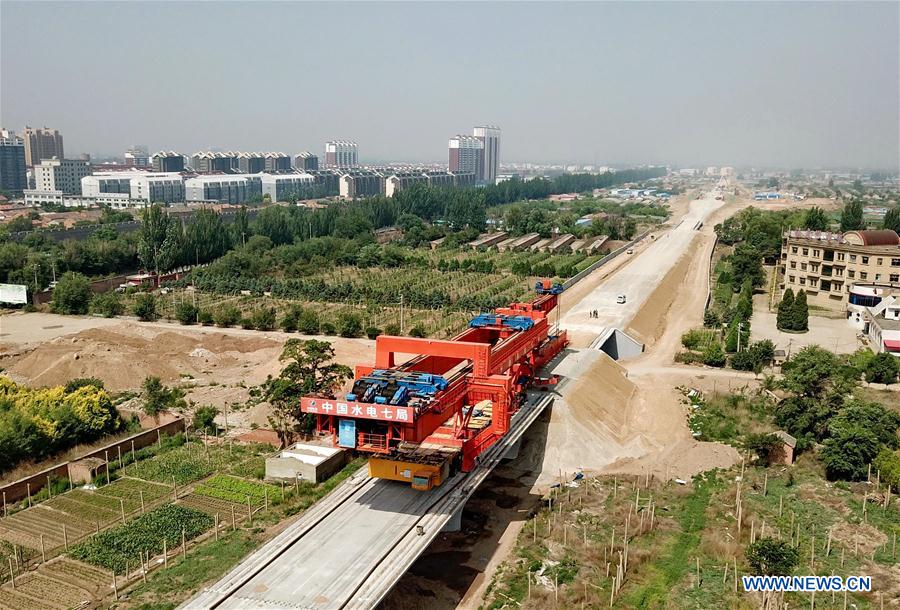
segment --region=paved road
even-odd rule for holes
[[[708,217],[725,203],[715,200],[711,193],[690,203],[688,212],[679,225],[659,237],[643,251],[634,255],[623,254],[636,257],[600,285],[567,312],[561,320],[561,326],[569,331],[587,332],[599,336],[607,326],[624,329],[645,303],[648,297],[686,251],[697,233],[694,229],[698,222],[705,222]],[[618,304],[615,299],[623,293],[626,297],[626,304]],[[597,310],[599,318],[589,318],[590,310]]]

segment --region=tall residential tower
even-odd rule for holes
[[[483,181],[489,184],[495,184],[499,173],[500,141],[501,131],[499,127],[493,126],[474,127],[473,133],[474,137],[478,138],[484,143],[483,164]]]
[[[41,160],[55,158],[64,159],[63,138],[60,132],[55,129],[50,129],[46,127],[38,129],[26,126],[23,135],[26,161],[26,165],[30,167],[40,164]]]
[[[457,135],[449,140],[449,171],[454,173],[463,172],[469,172],[474,173],[476,182],[481,182],[484,178],[484,154],[485,150],[484,141],[478,137],[465,135]]]

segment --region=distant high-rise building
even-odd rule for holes
[[[484,160],[485,144],[483,140],[475,136],[457,135],[449,140],[449,172],[475,173],[476,181],[484,180]]]
[[[495,183],[499,173],[500,143],[500,139],[501,131],[499,127],[491,126],[483,126],[481,127],[475,127],[473,131],[474,136],[481,139],[484,143],[483,168],[483,180],[490,185]]]
[[[124,157],[125,165],[137,167],[146,167],[150,166],[150,158],[146,147],[136,145],[125,152]]]
[[[185,167],[185,160],[184,156],[173,151],[160,151],[152,156],[152,164],[154,171],[161,172],[183,172]]]
[[[25,145],[22,139],[9,132],[2,130],[2,137],[0,137],[0,189],[14,195],[20,195],[28,188],[27,173],[25,161]]]
[[[64,159],[63,138],[60,132],[55,129],[50,129],[46,127],[37,129],[26,126],[23,135],[26,159],[26,165],[32,167],[40,163],[41,160],[55,158]]]
[[[350,141],[330,141],[325,144],[325,167],[348,168],[356,167],[358,164],[358,143]]]
[[[315,170],[319,170],[318,157],[309,151],[304,151],[294,157],[294,168],[303,171]]]
[[[35,190],[44,192],[53,191],[59,191],[65,194],[82,195],[81,182],[82,178],[91,174],[91,167],[89,162],[80,160],[51,158],[43,160],[33,168],[35,180]]]

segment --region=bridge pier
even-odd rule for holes
[[[463,502],[451,516],[449,520],[440,531],[442,532],[457,532],[461,530],[461,520],[465,504]]]

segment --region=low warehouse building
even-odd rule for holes
[[[266,479],[293,482],[298,478],[315,483],[323,481],[327,479],[342,468],[347,462],[347,452],[337,448],[308,444],[298,443],[282,451],[278,457],[266,458]]]

